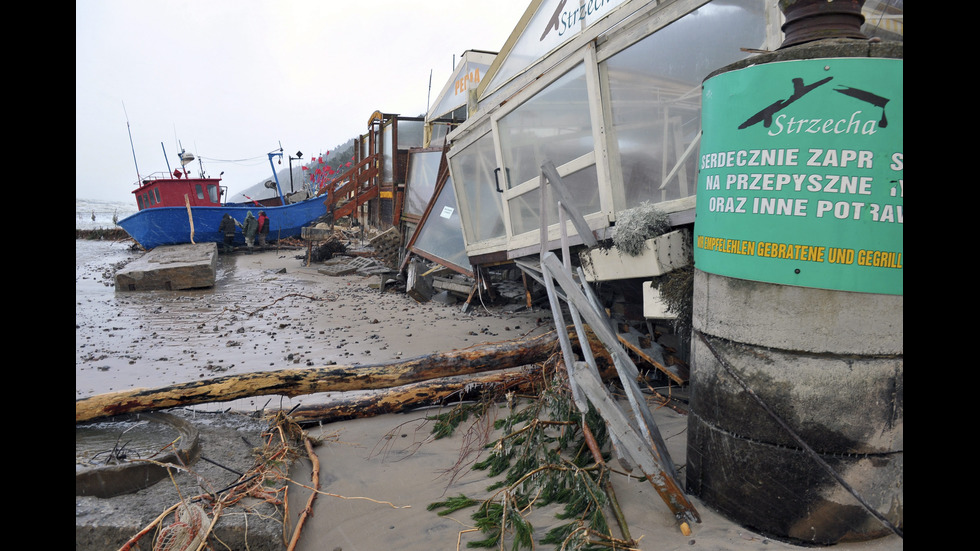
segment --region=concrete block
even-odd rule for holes
[[[154,248],[116,272],[115,277],[115,291],[177,290],[213,287],[215,282],[217,259],[217,244],[213,242],[208,243],[173,245]]]

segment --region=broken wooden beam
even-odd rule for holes
[[[461,282],[449,277],[440,277],[434,276],[432,279],[432,288],[439,290],[445,290],[466,296],[471,294],[474,287],[473,281]]]

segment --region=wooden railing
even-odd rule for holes
[[[375,154],[367,157],[356,164],[349,170],[327,184],[326,189],[327,198],[325,202],[328,212],[332,212],[334,220],[350,215],[356,211],[361,205],[379,195],[379,185],[377,177],[379,173],[378,162],[381,154]],[[319,195],[323,194],[322,190]]]

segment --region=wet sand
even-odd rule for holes
[[[331,364],[364,365],[541,334],[553,330],[550,312],[542,309],[512,313],[497,307],[462,313],[458,305],[420,304],[403,293],[382,292],[370,286],[381,279],[377,276],[327,276],[302,265],[305,251],[292,250],[220,256],[216,287],[207,290],[116,293],[110,284],[113,267],[134,257],[125,244],[76,241],[76,398],[137,387],[156,387],[221,375]],[[450,475],[461,462],[460,452],[474,448],[465,425],[451,439],[433,440],[427,410],[333,423],[308,430],[324,442],[315,450],[320,464],[321,489],[296,549],[354,551],[460,549],[483,537],[474,530],[469,508],[444,517],[426,509],[429,504],[463,493],[476,498],[489,498],[487,473],[467,468],[474,458],[465,458],[455,480]],[[692,549],[706,551],[783,550],[807,548],[764,537],[731,522],[696,499],[690,498],[703,519],[688,537],[681,533],[664,503],[649,484],[617,475],[612,480],[638,549],[652,551]],[[672,410],[651,405],[673,461],[683,478],[686,450],[686,416]],[[248,412],[330,402],[343,393],[286,398],[264,397],[194,407],[215,412],[231,408]],[[310,461],[301,457],[290,471],[289,516],[294,524],[309,495]],[[833,546],[844,551],[895,551],[903,549],[903,539],[892,535],[881,539]],[[552,508],[530,513],[538,536],[557,524]]]
[[[479,345],[541,335],[552,330],[550,311],[539,309],[510,312],[512,308],[476,306],[465,314],[459,306],[434,302],[420,303],[402,292],[378,290],[380,276],[319,274],[322,263],[304,267],[306,250],[287,250],[219,255],[215,288],[184,291],[116,292],[111,285],[115,266],[135,258],[124,243],[76,241],[76,398],[135,388],[155,388],[212,377],[291,368],[378,364]],[[315,405],[339,398],[327,393],[292,398],[260,397],[209,406],[218,409],[252,411],[266,407],[289,409],[297,405]]]

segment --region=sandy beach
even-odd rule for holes
[[[465,314],[458,304],[420,303],[402,292],[378,289],[379,276],[329,276],[318,271],[318,265],[304,266],[305,250],[273,250],[220,256],[215,288],[189,291],[116,292],[111,284],[113,270],[139,255],[125,243],[76,241],[76,399],[133,388],[152,388],[232,374],[327,365],[369,365],[540,335],[555,330],[549,309],[478,305]],[[491,428],[492,418],[469,419],[450,438],[434,439],[430,416],[439,411],[431,409],[330,423],[307,429],[321,443],[316,448],[321,488],[295,548],[300,550],[357,551],[460,549],[485,537],[475,530],[470,507],[442,517],[427,506],[460,494],[484,500],[495,494],[487,488],[495,480],[469,466],[487,454],[474,434],[490,440],[501,435]],[[800,549],[806,547],[774,540],[733,523],[692,497],[701,519],[690,535],[682,534],[663,500],[649,483],[629,477],[613,459],[611,479],[637,549],[722,551]],[[194,406],[199,411],[217,412],[229,409],[259,418],[261,412],[327,403],[344,398],[343,392],[291,397],[268,396]],[[686,415],[651,400],[650,405],[673,461],[683,479],[686,450]],[[294,526],[310,494],[311,461],[301,456],[289,470],[287,526]],[[844,551],[894,551],[903,549],[903,538],[893,536],[833,546]],[[558,523],[555,506],[525,510],[537,539]],[[491,410],[493,418],[502,418],[510,412],[505,404]],[[213,549],[228,548],[214,541]]]
[[[271,370],[331,365],[369,365],[540,335],[554,329],[548,309],[485,307],[477,303],[467,314],[458,307],[431,301],[423,304],[400,292],[378,290],[380,277],[355,274],[332,276],[317,272],[324,265],[305,266],[306,249],[270,250],[248,254],[219,255],[215,288],[183,291],[116,292],[111,285],[114,269],[139,255],[128,250],[128,244],[76,240],[76,398],[133,388],[153,388],[205,378]],[[267,407],[287,409],[330,401],[338,396],[312,395],[288,399],[270,398],[218,404],[214,408],[253,411]]]

